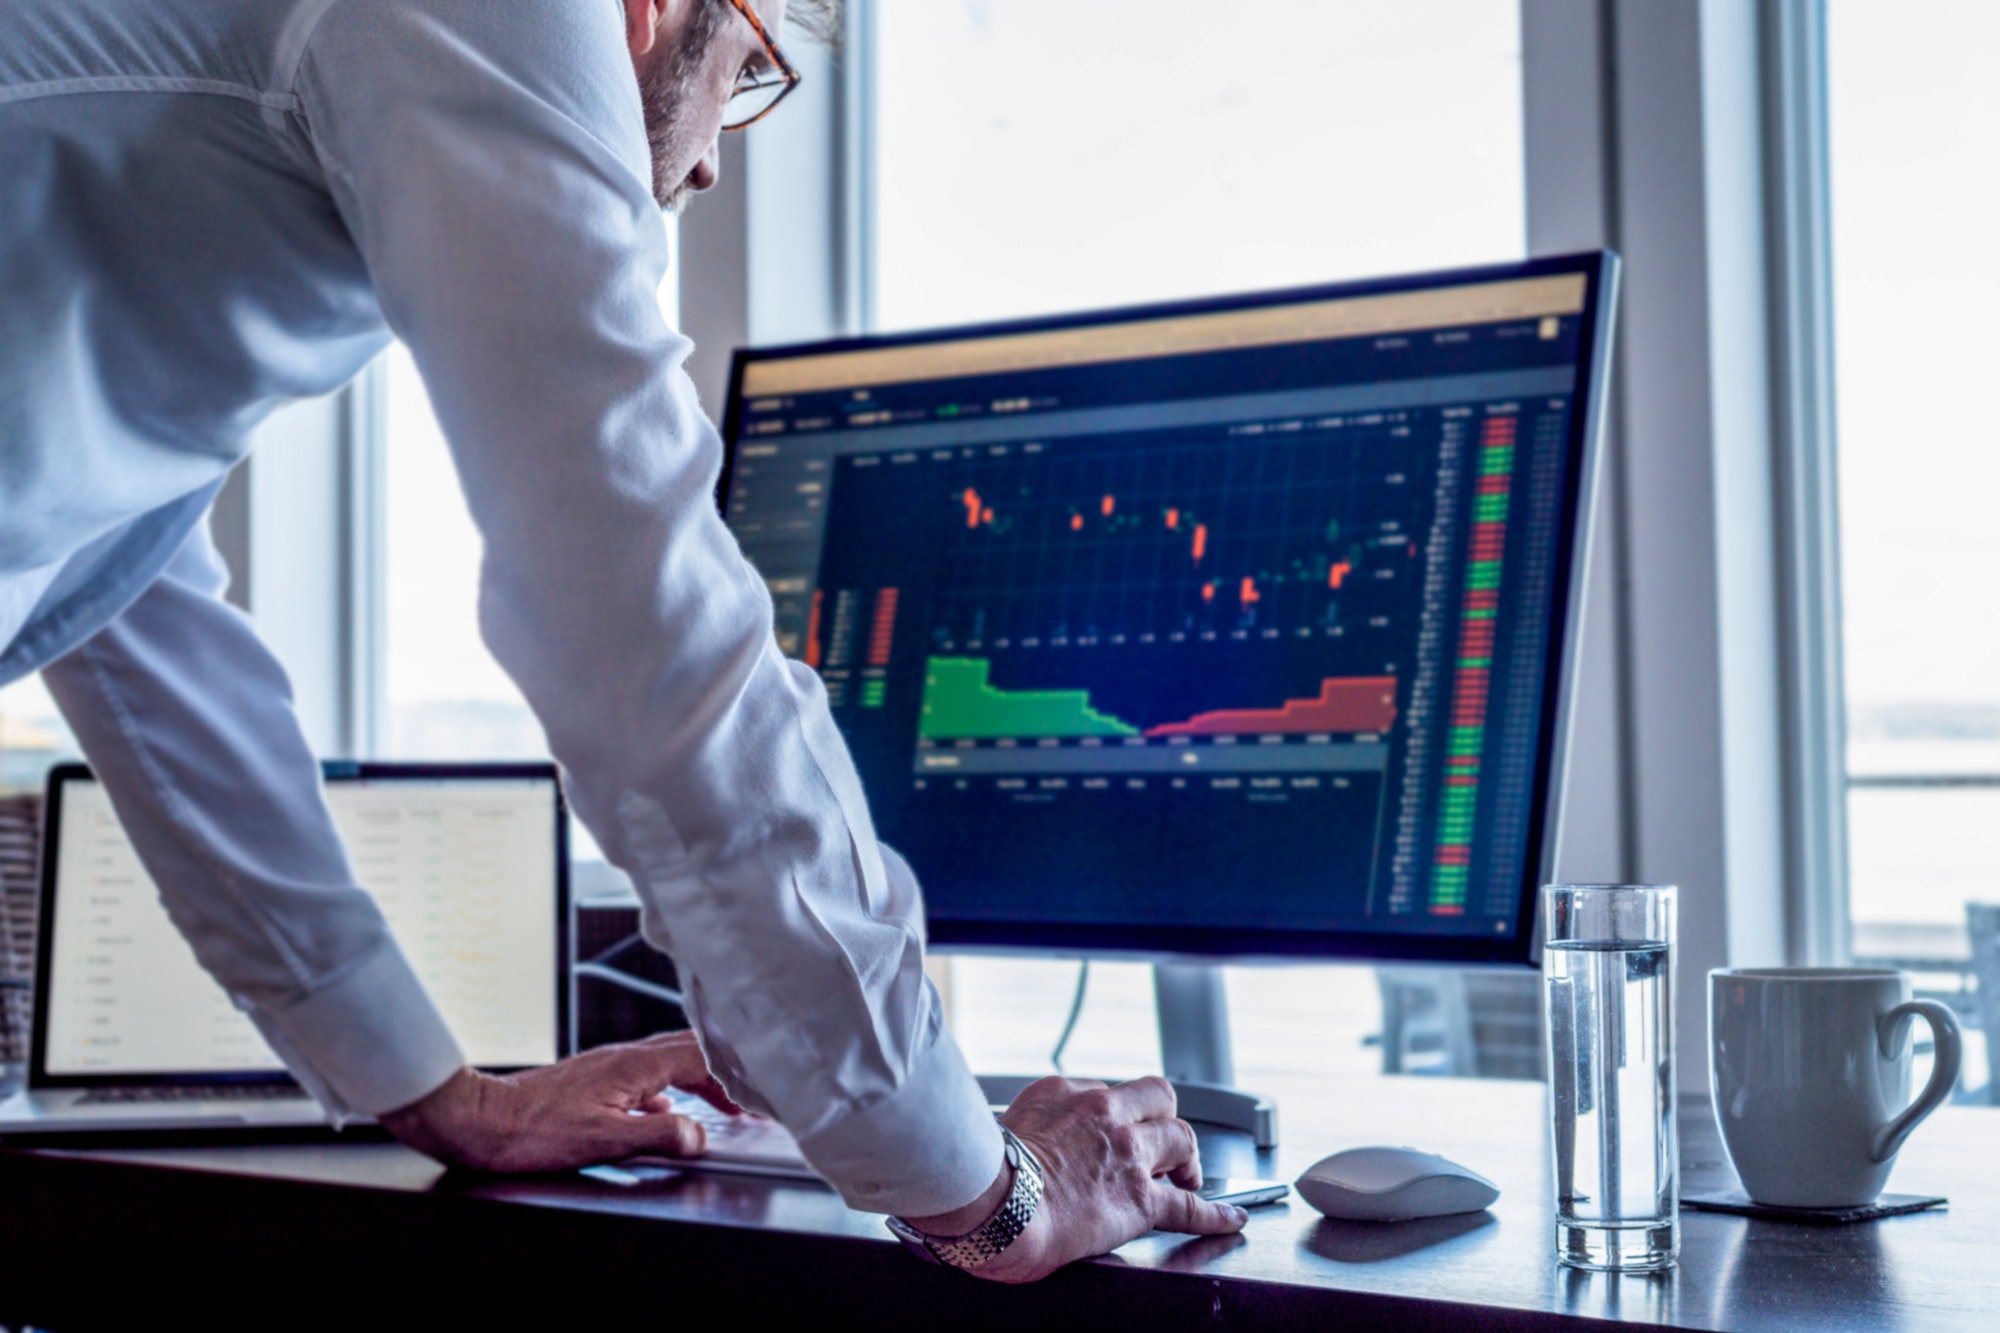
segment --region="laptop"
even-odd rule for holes
[[[83,765],[62,765],[48,777],[32,1031],[25,1090],[0,1103],[0,1136],[307,1128],[328,1124],[322,1108],[290,1077],[252,1023],[205,972],[171,922],[100,784]],[[325,766],[327,800],[356,870],[474,1066],[496,1073],[559,1060],[570,1048],[567,819],[554,764],[422,764],[336,763]]]

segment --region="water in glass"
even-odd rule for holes
[[[1677,1197],[1678,1156],[1674,1118],[1671,950],[1665,942],[1550,941],[1545,961],[1558,1225],[1558,1256],[1563,1263],[1582,1268],[1629,1271],[1669,1267],[1678,1250]]]

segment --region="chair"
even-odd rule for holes
[[[1381,1040],[1384,1074],[1423,1074],[1447,1077],[1464,1074],[1474,1063],[1470,1017],[1459,972],[1435,969],[1377,968],[1376,975],[1382,1001],[1383,1029]]]
[[[1544,984],[1540,974],[1473,970],[1460,974],[1473,1030],[1474,1077],[1545,1081],[1547,1074],[1543,1028]]]
[[[1542,983],[1537,974],[1474,970],[1382,968],[1376,971],[1383,1004],[1383,1072],[1450,1077],[1544,1079],[1546,1075],[1542,1028]]]
[[[36,928],[41,820],[41,797],[31,794],[0,798],[0,1070],[26,1061]]]
[[[1986,1047],[1988,1070],[1987,1097],[1991,1104],[2000,1105],[2000,1051],[1996,1051],[1996,1044],[2000,1044],[2000,904],[1967,904],[1967,919],[1972,968],[1976,982],[1975,1001]]]

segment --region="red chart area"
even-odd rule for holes
[[[1296,733],[1379,733],[1389,731],[1397,717],[1395,676],[1324,678],[1317,698],[1286,701],[1280,708],[1267,710],[1225,710],[1202,713],[1186,721],[1152,727],[1143,734],[1152,737]]]

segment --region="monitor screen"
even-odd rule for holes
[[[1608,257],[1593,255],[1499,269],[1016,325],[738,354],[726,432],[732,449],[721,496],[729,524],[771,588],[781,648],[818,671],[866,785],[879,831],[921,874],[932,940],[948,945],[1152,953],[1523,960],[1561,750],[1561,690],[1584,505]]]
[[[558,782],[553,773],[541,778],[356,778],[328,782],[327,798],[359,880],[381,904],[388,925],[473,1064],[494,1069],[544,1064],[560,1056],[559,955],[562,913]],[[53,899],[47,911],[45,1022],[39,1069],[51,1078],[282,1072],[283,1066],[250,1021],[203,970],[168,916],[100,784],[76,775],[61,782],[51,833]]]

